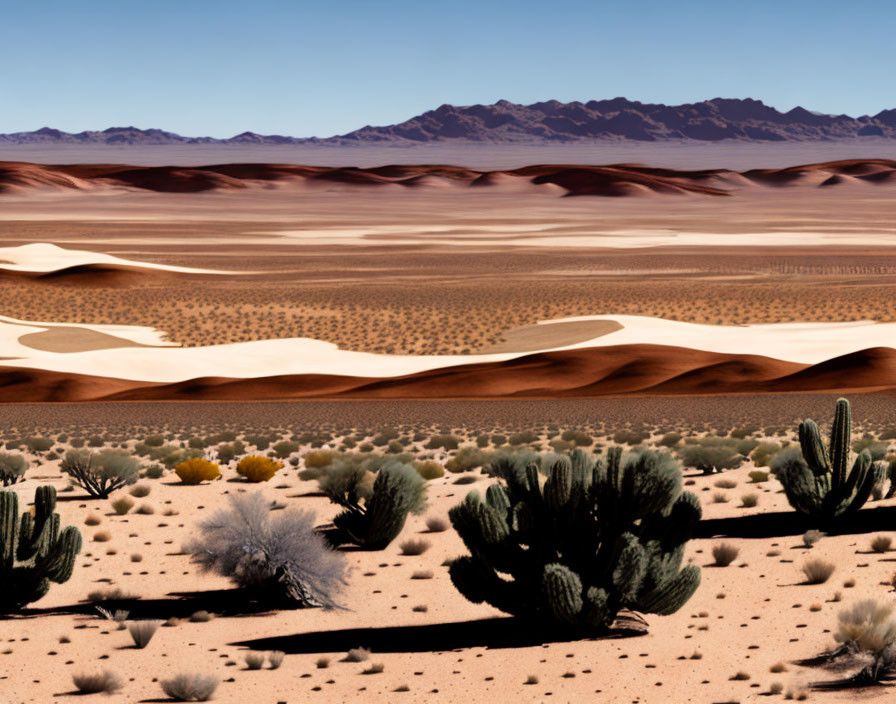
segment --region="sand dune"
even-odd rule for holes
[[[588,398],[607,396],[659,396],[817,392],[870,391],[896,388],[896,349],[872,348],[812,365],[785,362],[755,355],[723,354],[656,345],[625,345],[605,348],[585,348],[530,354],[503,361],[455,366],[388,378],[312,374],[282,375],[246,379],[203,377],[175,383],[153,383],[15,367],[15,361],[8,362],[0,373],[0,402],[55,401],[197,400],[238,401],[326,398],[375,399],[498,399],[502,398],[543,399]]]
[[[219,270],[174,266],[129,260],[99,252],[66,249],[50,243],[33,243],[12,247],[0,247],[0,276],[23,276],[49,282],[64,282],[90,286],[112,284],[116,283],[127,284],[135,277],[164,274],[212,275],[235,273]]]
[[[226,164],[191,167],[170,166],[86,165],[44,165],[21,162],[0,162],[0,193],[15,193],[38,189],[76,190],[121,189],[169,193],[193,193],[287,186],[320,189],[397,186],[412,188],[476,187],[526,191],[540,186],[570,196],[621,196],[663,194],[723,196],[752,184],[773,187],[800,185],[810,187],[855,184],[887,184],[896,176],[896,161],[880,159],[853,159],[775,169],[755,169],[741,173],[727,169],[683,170],[654,168],[633,164],[600,166],[551,164],[530,166],[509,170],[480,170],[448,165],[392,165],[372,168],[307,166],[283,164]]]

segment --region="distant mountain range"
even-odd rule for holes
[[[492,105],[456,106],[444,105],[399,124],[379,127],[366,126],[347,134],[326,138],[302,138],[245,132],[228,139],[205,137],[187,137],[157,129],[142,130],[135,127],[114,127],[101,131],[88,131],[72,134],[47,127],[31,132],[0,134],[0,144],[159,145],[184,144],[286,145],[299,144],[413,144],[456,141],[496,143],[551,143],[630,140],[646,142],[674,140],[715,141],[725,140],[774,142],[854,139],[863,137],[896,138],[896,109],[884,110],[873,116],[855,117],[814,113],[799,106],[785,113],[752,99],[722,99],[672,106],[642,103],[622,98],[610,100],[562,103],[554,100],[526,105],[517,104],[502,100]]]

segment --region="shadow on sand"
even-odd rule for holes
[[[514,648],[583,640],[581,633],[566,631],[551,631],[533,625],[531,621],[507,617],[497,617],[485,619],[436,624],[374,628],[356,628],[305,633],[243,641],[230,644],[260,650],[279,650],[289,654],[303,654],[337,652],[346,652],[353,648],[364,647],[378,653],[404,653],[446,651],[474,647],[497,648]],[[620,618],[606,634],[589,640],[603,640],[640,636],[646,633],[643,623],[633,618]]]
[[[696,526],[693,538],[710,538],[720,536],[735,538],[770,538],[803,535],[808,529],[819,528],[830,534],[863,534],[881,531],[890,531],[896,522],[896,506],[879,507],[862,509],[849,518],[840,521],[827,528],[819,525],[808,517],[794,511],[754,514],[748,516],[701,520]]]

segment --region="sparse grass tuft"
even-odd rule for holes
[[[108,670],[101,673],[79,673],[72,676],[73,681],[75,686],[81,694],[89,694],[102,693],[111,694],[123,688],[124,682],[120,676]]]
[[[418,539],[414,538],[405,541],[400,544],[401,554],[408,556],[416,556],[425,553],[431,545],[429,542],[423,539]]]
[[[887,552],[891,549],[892,543],[891,537],[884,535],[878,535],[873,538],[870,545],[872,550],[876,553],[883,553]]]
[[[345,662],[362,662],[368,660],[371,653],[369,649],[361,647],[349,649],[344,659]]]
[[[161,621],[135,621],[128,624],[128,630],[133,640],[135,645],[138,649],[142,649],[146,647],[161,624]]]
[[[836,569],[836,566],[832,563],[817,558],[808,560],[801,568],[806,578],[806,583],[813,585],[821,584],[827,581]]]
[[[729,543],[722,542],[715,544],[712,548],[712,554],[715,561],[714,564],[720,567],[725,567],[729,565],[736,559],[739,554],[739,548]]]
[[[208,701],[214,693],[219,683],[218,678],[212,675],[206,675],[194,673],[184,673],[167,680],[163,680],[159,683],[166,695],[175,700],[184,702],[195,701]]]

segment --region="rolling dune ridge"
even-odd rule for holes
[[[620,196],[662,194],[685,194],[724,196],[751,185],[774,187],[789,186],[833,186],[845,184],[887,184],[896,179],[896,161],[881,159],[851,159],[776,169],[757,169],[741,172],[724,169],[686,170],[655,168],[632,164],[601,166],[551,164],[530,166],[509,170],[487,171],[447,165],[393,165],[371,168],[306,166],[283,164],[224,164],[195,167],[104,165],[44,165],[21,162],[0,162],[0,193],[19,193],[33,189],[91,190],[96,189],[126,189],[165,193],[197,193],[277,186],[314,189],[349,188],[395,186],[411,188],[476,187],[526,191],[537,187],[569,196]]]

